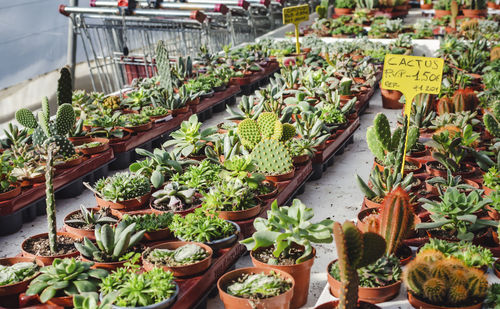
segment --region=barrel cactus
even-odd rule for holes
[[[483,118],[484,124],[488,132],[495,137],[500,137],[500,100],[497,100],[497,101],[493,103],[492,111],[491,113],[489,112],[485,114]]]

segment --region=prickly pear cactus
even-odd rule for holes
[[[375,133],[378,140],[386,151],[388,151],[392,150],[391,143],[391,134],[390,125],[388,120],[385,114],[380,113],[375,116],[374,123]]]
[[[72,91],[73,93],[72,84],[72,80],[71,73],[68,67],[63,67],[60,71],[60,77],[58,81],[57,96],[57,100],[58,106],[60,106],[66,103],[71,103],[72,101]]]
[[[296,135],[296,131],[295,127],[291,124],[287,123],[284,123],[283,126],[283,130],[281,138],[281,141],[287,141],[294,137]]]
[[[27,128],[34,129],[38,127],[38,125],[37,121],[35,117],[31,111],[25,108],[22,108],[15,113],[15,117],[18,122],[23,126]]]
[[[251,156],[257,167],[257,171],[269,175],[280,175],[289,172],[293,169],[293,165],[292,158],[286,146],[281,142],[274,139],[264,139],[256,145],[251,154]]]
[[[73,127],[76,119],[74,110],[71,104],[65,103],[61,105],[60,105],[57,111],[55,123],[56,124],[56,128],[57,134],[61,135],[65,135],[68,134]]]
[[[66,137],[59,135],[53,135],[45,141],[48,144],[55,143],[59,150],[58,149],[58,154],[59,154],[66,158],[67,158],[72,156],[76,154],[74,146],[71,141],[69,141]]]
[[[259,127],[257,123],[252,119],[246,119],[238,124],[237,133],[243,145],[249,149],[253,149],[257,143],[261,141],[261,135]]]
[[[279,121],[277,116],[275,113],[269,112],[265,112],[261,114],[260,114],[257,120],[257,122],[260,128],[261,132],[263,138],[272,138],[275,131],[275,124],[277,120]]]

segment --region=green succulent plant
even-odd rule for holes
[[[154,199],[152,203],[152,206],[157,209],[162,209],[174,211],[180,211],[186,208],[190,208],[197,200],[196,195],[196,189],[190,188],[177,182],[169,182],[161,189],[153,193],[152,196]]]
[[[218,211],[239,211],[251,208],[258,205],[258,203],[251,189],[244,182],[239,179],[232,179],[227,181],[221,181],[215,184],[208,192],[203,194],[203,206],[207,209]]]
[[[12,265],[0,265],[0,286],[8,285],[23,281],[34,276],[38,274],[40,267],[34,262],[20,262]]]
[[[289,290],[292,286],[291,282],[283,278],[279,275],[273,272],[269,274],[262,273],[250,274],[244,273],[238,278],[233,281],[227,286],[226,290],[228,294],[239,297],[258,301],[258,299],[263,299],[280,295]]]
[[[97,212],[92,209],[87,209],[84,205],[80,205],[80,210],[81,218],[77,219],[72,219],[64,221],[66,224],[79,226],[81,227],[85,226],[90,227],[94,227],[98,225],[109,224],[115,224],[118,220],[108,215],[109,209],[99,209]]]
[[[173,250],[156,248],[152,250],[148,249],[144,255],[147,260],[153,264],[158,267],[164,266],[173,267],[193,264],[203,260],[208,257],[207,251],[198,245],[194,244],[187,244]]]
[[[141,197],[147,194],[151,191],[151,185],[149,179],[144,176],[125,172],[120,172],[106,178],[103,178],[97,181],[92,190],[96,192],[99,196],[105,200],[115,202],[128,200]]]

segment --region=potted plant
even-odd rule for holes
[[[31,258],[21,257],[8,257],[6,258],[0,258],[0,306],[11,307],[18,307],[18,294],[23,293],[27,288],[30,282],[40,273],[40,269],[43,265],[41,262]]]
[[[139,266],[130,263],[124,268],[120,268],[114,271],[103,280],[100,286],[102,300],[108,295],[116,294],[118,290],[118,295],[113,303],[113,309],[132,308],[155,309],[167,308],[174,303],[179,292],[179,288],[173,277],[172,273],[161,268],[156,267],[146,272],[140,271]],[[131,286],[130,282],[136,282],[141,284]]]
[[[269,308],[284,309],[289,308],[291,303],[295,285],[294,278],[289,274],[283,271],[251,267],[238,269],[225,274],[219,279],[217,285],[220,297],[224,304],[225,308],[231,309],[244,308]]]
[[[216,213],[208,211],[202,208],[198,208],[183,217],[177,214],[174,216],[170,227],[176,237],[182,241],[192,241],[204,243],[212,248],[215,253],[220,249],[231,247],[237,241],[240,231],[238,224],[219,218]]]
[[[202,202],[204,208],[217,212],[219,217],[223,219],[235,221],[242,221],[257,216],[260,212],[261,207],[250,188],[250,187],[238,179],[233,179],[228,181],[221,181],[217,183],[211,188],[209,192],[203,194]]]
[[[64,219],[64,227],[67,232],[79,237],[86,237],[92,240],[95,240],[95,236],[94,232],[96,225],[109,224],[114,224],[118,222],[118,218],[114,216],[110,208],[100,208],[102,209],[93,208],[87,209],[85,206],[81,205],[79,210],[74,211],[69,213]]]
[[[120,219],[128,225],[135,223],[137,230],[145,230],[144,237],[144,241],[158,241],[167,239],[171,238],[171,232],[169,226],[172,221],[173,214],[170,212],[155,213],[148,209],[146,210],[142,210],[130,212],[121,215]]]
[[[153,212],[165,212],[169,211],[183,215],[192,212],[196,208],[201,206],[201,194],[197,193],[196,190],[185,185],[174,181],[168,183],[161,189],[152,194],[153,199],[150,206]]]
[[[136,133],[146,131],[152,128],[152,123],[149,117],[145,115],[133,113],[128,113],[130,114],[124,114],[119,117],[119,120],[120,126],[130,130]]]
[[[63,307],[71,307],[73,303],[73,295],[84,292],[97,292],[99,289],[99,284],[109,273],[103,269],[91,269],[92,263],[79,261],[72,258],[61,259],[56,258],[51,265],[43,267],[40,271],[42,274],[33,280],[26,291],[26,295],[38,295],[40,302]]]
[[[349,78],[344,77],[340,80],[339,87],[339,91],[340,99],[342,103],[345,103],[353,98],[354,96],[351,90],[351,85],[352,87],[353,80]]]
[[[434,7],[435,17],[437,18],[441,18],[445,16],[451,15],[451,0],[439,0],[435,3]]]
[[[423,198],[418,201],[425,203],[422,207],[431,213],[432,222],[426,222],[417,224],[416,228],[419,229],[429,230],[429,234],[451,239],[467,240],[469,241],[473,240],[476,233],[490,226],[497,227],[499,222],[477,218],[476,212],[483,209],[484,206],[491,201],[488,199],[482,199],[479,191],[473,191],[468,194],[462,193],[454,187],[450,187],[440,198],[440,201],[433,201]]]
[[[188,277],[202,273],[211,266],[213,251],[209,246],[201,243],[176,241],[161,244],[148,248],[142,255],[142,261],[144,269],[148,271],[155,267],[159,267],[172,272],[175,277]]]
[[[51,265],[55,258],[62,258],[75,256],[79,253],[75,248],[74,244],[81,239],[76,237],[71,234],[62,232],[57,232],[55,198],[53,182],[54,174],[54,155],[58,148],[55,143],[51,143],[46,146],[46,149],[40,148],[45,157],[46,165],[45,183],[46,189],[46,208],[48,227],[48,233],[45,233],[32,236],[23,241],[21,245],[22,254],[25,257],[35,258],[40,261],[45,265]]]
[[[195,114],[190,117],[188,121],[183,121],[179,130],[173,132],[169,135],[173,138],[162,145],[166,148],[174,145],[173,152],[176,156],[181,155],[186,158],[191,158],[200,160],[204,158],[204,149],[208,142],[211,141],[211,135],[215,133],[217,128],[211,127],[201,131],[200,130],[202,123],[198,121],[198,116]]]
[[[89,155],[89,156],[106,151],[109,147],[109,140],[106,138],[87,137],[72,142],[74,145],[76,151],[85,155]]]
[[[98,180],[95,184],[93,188],[90,185],[86,184],[88,188],[94,192],[97,202],[100,207],[107,207],[122,211],[129,211],[139,209],[147,203],[150,197],[151,187],[149,179],[142,175],[134,174],[126,172],[121,172],[108,177]]]
[[[118,292],[113,293],[106,295],[99,303],[99,295],[95,292],[84,292],[73,296],[73,305],[74,309],[113,309],[112,304],[118,296]]]
[[[425,187],[428,192],[435,195],[443,195],[449,187],[453,187],[457,188],[460,192],[470,192],[479,189],[479,185],[471,180],[466,179],[463,181],[461,175],[453,176],[451,170],[448,174],[446,179],[439,176],[431,178],[427,178],[425,182]]]
[[[133,252],[133,247],[141,241],[144,235],[145,230],[136,231],[136,223],[129,224],[122,220],[116,227],[106,224],[96,227],[95,232],[96,244],[95,244],[87,238],[84,238],[84,242],[81,244],[75,244],[75,246],[82,256],[82,260],[93,262],[93,267],[113,270],[119,267],[122,267],[129,257],[129,252]]]
[[[465,264],[465,266],[480,269],[484,272],[493,264],[495,260],[492,253],[489,249],[478,246],[466,241],[452,242],[435,238],[430,238],[428,243],[425,244],[420,248],[419,253],[426,254],[425,251],[440,251],[446,258],[451,257],[457,258]]]
[[[248,249],[255,267],[285,271],[293,276],[296,283],[292,303],[294,308],[300,307],[306,303],[308,294],[311,267],[314,261],[315,251],[310,243],[328,243],[332,241],[331,229],[332,221],[327,219],[314,224],[309,221],[313,216],[312,208],[307,208],[300,200],[295,199],[291,206],[284,206],[278,207],[277,200],[272,203],[267,219],[257,217],[253,223],[256,230],[251,237],[241,241]]]
[[[463,13],[465,17],[474,18],[486,17],[487,15],[487,7],[486,0],[468,0],[464,2],[464,4]]]
[[[500,103],[496,102],[493,106],[490,111],[488,111],[484,114],[483,119],[484,125],[486,129],[491,135],[495,137],[500,138]]]
[[[500,166],[492,166],[487,172],[483,174],[483,188],[484,190],[486,195],[492,195],[494,191],[499,191],[500,189]],[[500,163],[497,162],[497,165],[500,165]]]
[[[147,106],[151,104],[151,98],[150,100],[151,93],[143,88],[138,88],[140,89],[130,91],[125,94],[126,98],[121,102],[127,109],[129,111],[133,113],[134,113],[138,112],[141,108]]]
[[[293,163],[295,166],[302,165],[306,163],[314,157],[315,153],[315,147],[319,146],[316,140],[307,139],[303,138],[291,138],[287,143],[288,148],[291,155],[293,159]]]
[[[148,116],[152,121],[164,118],[169,115],[169,111],[165,108],[161,106],[153,107],[155,106],[147,106],[141,109],[141,115]]]
[[[0,201],[11,199],[17,196],[21,193],[21,186],[17,182],[17,178],[13,174],[14,167],[11,162],[11,158],[9,154],[4,152],[0,156]],[[24,162],[20,163],[23,164]]]
[[[420,8],[423,10],[428,10],[433,8],[433,5],[432,0],[423,0],[420,4]]]
[[[335,8],[334,10],[336,15],[342,16],[343,15],[348,15],[352,13],[356,5],[356,2],[353,0],[336,0],[335,3]]]
[[[488,288],[488,282],[486,276],[479,270],[465,266],[461,261],[452,257],[445,258],[443,254],[438,251],[428,252],[417,254],[416,258],[406,266],[403,275],[404,282],[408,290],[408,300],[413,307],[434,309],[441,308],[457,308],[480,309],[486,296]]]

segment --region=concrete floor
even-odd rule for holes
[[[315,211],[315,222],[327,218],[342,222],[346,220],[352,220],[360,208],[362,197],[355,180],[356,173],[366,179],[373,161],[373,157],[366,144],[365,137],[366,128],[370,126],[376,113],[385,112],[394,128],[396,116],[400,111],[382,110],[380,92],[376,92],[365,114],[361,116],[361,125],[354,135],[354,144],[347,146],[344,154],[336,157],[334,165],[328,168],[321,179],[307,183],[305,193],[299,196],[301,200]],[[326,284],[326,267],[329,262],[337,257],[334,244],[315,245],[317,256],[312,269],[308,303],[304,308],[313,307]],[[46,220],[44,216],[40,216],[30,223],[26,223],[20,231],[11,235],[0,237],[0,257],[15,255],[19,253],[21,242],[28,237],[35,234],[47,232]],[[79,205],[92,206],[96,205],[93,195],[88,190],[76,198],[56,200],[58,227],[61,227],[64,216],[70,212],[77,209]],[[215,125],[223,120],[227,113],[223,112],[206,121],[204,125]],[[208,308],[215,309],[224,308],[218,296],[208,301]],[[236,264],[237,268],[252,266],[249,256],[243,256]]]

